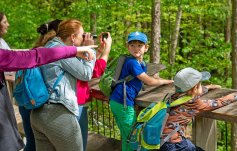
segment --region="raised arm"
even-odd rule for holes
[[[11,51],[3,49],[0,49],[0,71],[14,71],[22,69],[30,68],[38,66],[56,61],[61,59],[74,57],[76,56],[80,56],[84,53],[86,52],[90,55],[87,57],[83,59],[85,59],[89,61],[94,59],[91,48],[93,48],[98,47],[93,45],[93,46],[80,47],[68,46],[49,48],[36,48],[32,49],[29,51]]]
[[[47,48],[35,48],[29,51],[12,51],[1,49],[0,50],[0,71],[14,71],[22,69],[30,68],[42,65],[48,63],[53,62],[60,59],[72,57],[75,57],[77,53],[77,51],[76,47],[68,46],[67,47]]]
[[[159,86],[161,85],[173,83],[173,80],[171,80],[160,78],[155,78],[148,75],[144,72],[142,73],[136,77],[145,83],[145,84],[155,86]]]

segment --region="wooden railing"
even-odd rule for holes
[[[196,145],[201,147],[208,151],[217,151],[217,132],[219,131],[216,126],[216,120],[219,120],[231,123],[237,123],[237,102],[231,104],[221,108],[213,111],[209,111],[202,114],[198,117],[196,117],[192,125],[192,140]],[[91,92],[91,103],[89,107],[89,126],[90,124],[89,130],[96,132],[110,138],[120,139],[119,131],[116,125],[108,105],[108,99],[99,91],[98,84],[98,79],[95,79],[90,82]],[[156,102],[162,99],[166,93],[174,93],[174,87],[170,85],[165,86],[158,87],[147,87],[142,91],[141,91],[136,99],[137,106],[142,108],[147,106],[152,102]],[[213,90],[206,95],[203,96],[203,98],[211,99],[216,98],[223,96],[232,92],[236,92],[237,90],[227,89],[221,89],[217,90]],[[10,91],[12,90],[14,81],[12,76],[8,76],[6,80],[8,81],[10,87]],[[225,147],[227,151],[228,149],[227,142]],[[230,133],[226,129],[226,133]]]
[[[192,139],[193,143],[199,146],[207,151],[216,151],[217,149],[217,134],[218,130],[216,124],[216,120],[218,120],[237,123],[237,102],[235,102],[224,107],[217,109],[213,111],[209,111],[202,114],[194,119],[190,132],[193,134],[190,134]],[[166,86],[156,87],[146,87],[145,90],[141,91],[136,99],[136,104],[137,104],[139,108],[143,108],[153,102],[156,102],[163,99],[164,95],[168,93],[174,93],[174,87],[171,85],[164,85]],[[217,89],[209,92],[201,98],[208,99],[212,99],[220,97],[228,94],[233,92],[237,92],[237,90],[229,89]],[[92,81],[91,84],[92,91],[91,92],[93,98],[98,101],[101,100],[106,101],[107,104],[108,99],[100,92],[97,83],[98,83],[98,79]],[[113,121],[113,119],[107,119],[107,121]],[[227,151],[228,151],[228,146],[225,146],[226,150]],[[228,133],[227,131],[224,133]],[[99,110],[101,109],[96,109]]]
[[[91,93],[91,101],[88,109],[89,125],[89,131],[92,131],[105,136],[109,138],[114,138],[120,140],[120,135],[119,130],[116,124],[113,116],[109,106],[109,102],[107,97],[102,94],[103,93],[97,90],[92,90]]]

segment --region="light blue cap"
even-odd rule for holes
[[[212,76],[211,75],[210,73],[206,71],[200,72],[190,67],[188,67],[181,70],[175,75],[174,79],[174,83],[176,90],[176,92],[185,92],[191,89],[192,88],[201,81],[210,80],[208,79]]]
[[[137,32],[133,32],[128,35],[128,39],[127,42],[138,40],[136,41],[140,41],[146,44],[147,44],[148,40],[147,36],[145,36],[147,35],[141,32],[135,31]]]

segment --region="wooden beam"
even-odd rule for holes
[[[208,151],[216,151],[217,147],[217,136],[216,131],[217,133],[216,121],[211,119],[206,118],[196,117],[194,121],[192,127],[193,125],[192,132],[192,139],[193,143],[205,150]]]

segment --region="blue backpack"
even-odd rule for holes
[[[171,100],[169,95],[168,94],[164,97],[163,101],[161,101],[157,103],[152,103],[147,107],[140,112],[135,123],[134,124],[129,135],[127,139],[127,143],[128,143],[132,146],[133,150],[141,151],[145,151],[149,150],[158,149],[175,133],[180,130],[179,124],[175,126],[177,127],[164,139],[160,139],[165,125],[168,118],[169,114],[170,107],[174,107],[182,104],[187,102],[192,98],[189,96],[185,96],[180,98],[176,100],[171,103],[170,100]]]
[[[13,97],[14,95],[15,99],[19,106],[23,106],[27,109],[33,109],[38,108],[47,102],[50,96],[54,91],[55,93],[55,88],[58,84],[62,78],[64,74],[64,72],[60,74],[53,86],[53,88],[51,88],[46,85],[41,72],[40,68],[36,67],[31,69],[21,70],[16,72],[15,80],[16,84],[15,88],[13,92]]]

